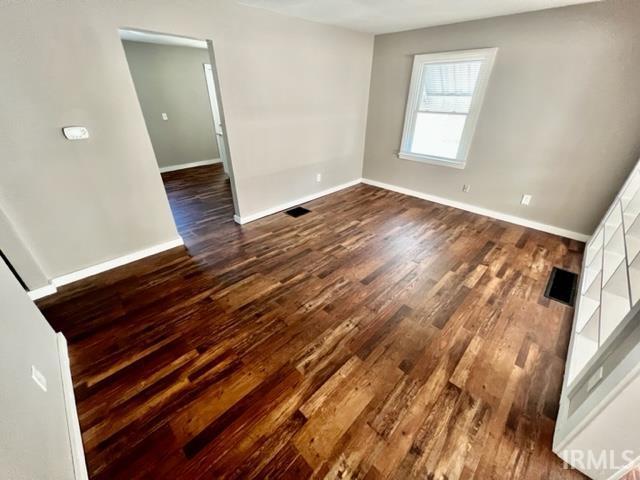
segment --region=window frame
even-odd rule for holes
[[[402,159],[462,169],[466,166],[467,159],[482,106],[497,52],[498,48],[483,48],[469,50],[444,52],[414,55],[410,87],[406,107],[402,139],[398,157]],[[458,149],[457,155],[455,159],[411,152],[420,99],[424,64],[437,63],[462,62],[460,61],[482,61],[473,95]]]

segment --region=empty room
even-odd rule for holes
[[[97,0],[0,1],[1,114],[0,127],[0,476],[11,480],[160,479],[636,479],[640,473],[640,237],[640,0],[177,0],[172,2]]]

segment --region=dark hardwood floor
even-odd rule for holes
[[[583,244],[369,186],[356,186],[306,204],[311,213],[295,219],[280,213],[243,226],[233,223],[230,190],[219,165],[175,172],[163,176],[177,223],[187,245],[71,285],[38,304],[53,326],[68,338],[77,403],[89,470],[93,479],[178,478],[302,478],[555,479],[582,478],[577,472],[563,469],[561,461],[550,451],[573,310],[542,296],[552,266],[579,271]]]

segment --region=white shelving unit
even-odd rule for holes
[[[571,385],[629,312],[634,303],[640,301],[640,171],[636,168],[628,180],[620,195],[616,199],[586,247],[580,292],[577,303],[575,328],[573,333],[574,339],[568,363],[568,384]]]
[[[601,480],[618,478],[632,467],[640,465],[640,451],[635,452],[631,462],[621,456],[630,443],[640,442],[640,417],[635,417],[633,408],[640,397],[640,168],[639,162],[586,245],[565,376],[554,438],[554,452],[591,478]],[[586,455],[605,451],[615,456],[617,462],[605,466],[583,465],[571,455],[576,452]]]

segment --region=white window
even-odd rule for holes
[[[399,158],[459,168],[464,168],[497,49],[483,49],[419,55],[415,55],[402,141]]]

